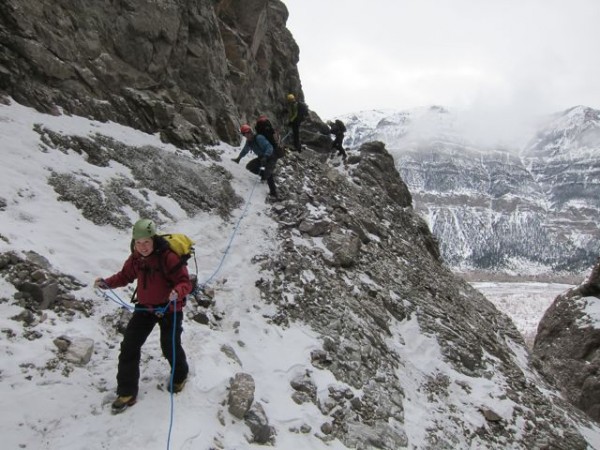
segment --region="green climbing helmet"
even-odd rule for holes
[[[140,219],[135,223],[133,227],[132,238],[135,240],[149,238],[153,237],[157,234],[156,227],[153,221],[146,219]]]

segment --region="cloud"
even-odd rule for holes
[[[581,104],[600,108],[600,56],[596,49],[600,38],[600,3],[595,0],[574,0],[570,2],[555,0],[495,0],[483,2],[476,0],[457,0],[450,2],[427,0],[409,0],[401,2],[386,0],[361,1],[351,0],[341,3],[331,0],[284,0],[290,11],[288,25],[300,47],[300,72],[305,96],[312,109],[325,118],[365,109],[388,108],[400,109],[436,104],[466,108],[500,110],[515,115],[550,113]]]

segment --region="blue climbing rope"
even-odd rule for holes
[[[107,287],[103,290],[96,288],[95,293],[100,296],[104,298],[105,300],[109,300],[119,305],[122,309],[126,309],[130,312],[136,311],[145,312],[150,312],[159,315],[163,315],[166,313],[172,302],[170,300],[166,305],[149,308],[145,308],[140,306],[134,306],[127,303],[122,299],[119,296],[112,288]]]
[[[250,201],[254,193],[256,187],[259,181],[257,180],[254,184],[246,202],[245,207],[236,224],[228,242],[227,246],[224,251],[220,261],[217,267],[213,273],[209,276],[207,280],[202,283],[199,283],[197,287],[198,289],[205,286],[218,274],[222,267],[225,259],[231,247],[233,241],[237,233],[242,220],[246,216],[250,203]]]
[[[167,445],[167,450],[169,450],[172,430],[173,425],[174,421],[174,375],[176,363],[176,330],[177,326],[176,305],[176,298],[173,303],[174,303],[173,317],[172,322],[172,363],[170,379],[169,385],[170,395],[170,420],[168,432]]]
[[[127,311],[133,312],[134,308],[135,307],[123,301],[113,289],[106,287],[106,289],[95,288],[95,293],[104,298],[105,300],[109,300],[115,303],[122,309],[129,310]]]
[[[281,142],[282,144],[286,142],[286,141],[292,134],[292,130],[289,130],[285,135],[282,139],[281,137]]]

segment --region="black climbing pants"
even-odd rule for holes
[[[185,353],[181,344],[183,313],[178,311],[175,315],[175,334],[173,331],[174,313],[170,312],[161,317],[152,312],[144,311],[134,311],[125,331],[118,362],[117,385],[117,396],[137,396],[140,373],[141,348],[154,327],[158,322],[160,329],[160,341],[162,353],[173,370],[173,347],[175,347],[175,366],[173,376],[173,383],[179,383],[186,379],[189,370]]]
[[[274,178],[274,172],[276,165],[277,161],[276,157],[273,156],[267,160],[265,167],[265,171],[264,178],[268,184],[269,190],[271,195],[277,195],[277,189]],[[260,174],[261,158],[254,158],[246,164],[246,169],[255,174],[258,175]]]

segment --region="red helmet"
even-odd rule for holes
[[[251,133],[252,131],[251,127],[247,124],[245,124],[240,127],[240,133],[243,134]]]

